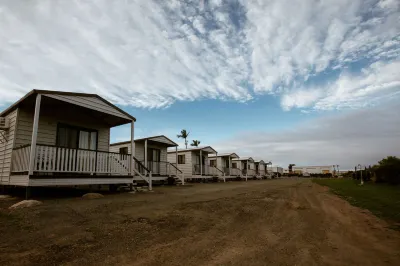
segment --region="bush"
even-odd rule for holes
[[[376,182],[386,182],[390,184],[396,185],[400,184],[400,159],[394,156],[388,156],[388,157],[380,161],[379,162],[377,166],[376,164],[373,168],[376,178]]]

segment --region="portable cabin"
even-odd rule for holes
[[[266,174],[266,165],[264,161],[262,160],[257,160],[255,161],[254,162],[255,170],[255,174],[258,179],[260,179],[265,178]]]
[[[140,163],[133,161],[134,153],[130,155],[118,152],[109,152],[110,128],[126,124],[131,124],[131,136],[130,147],[134,149],[134,128],[135,118],[96,94],[77,93],[56,91],[34,90],[0,113],[0,166],[1,174],[0,185],[30,186],[90,185],[95,184],[130,184],[135,173],[135,167],[140,167]],[[146,176],[141,177],[147,181]]]
[[[219,177],[225,181],[230,179],[234,179],[238,176],[240,176],[240,171],[235,173],[235,171],[232,167],[232,160],[240,157],[235,153],[225,153],[221,154],[210,154],[209,157],[209,163],[210,167],[214,167],[218,170],[214,170]]]
[[[247,180],[248,178],[252,178],[256,177],[255,169],[254,165],[254,161],[252,157],[240,157],[242,158],[237,158],[232,160],[232,167],[238,169],[240,169],[241,175],[242,178]]]
[[[139,161],[152,173],[152,181],[163,182],[167,181],[168,177],[173,177],[182,183],[184,183],[184,179],[182,171],[173,164],[167,161],[167,156],[168,148],[178,147],[178,144],[162,134],[157,136],[147,137],[134,140],[135,144],[135,158]],[[124,142],[119,142],[110,144],[109,151],[123,154],[131,154],[131,148],[130,141],[126,141]],[[141,181],[141,177],[135,176],[134,181]]]
[[[211,170],[208,159],[209,154],[213,154],[218,153],[212,147],[208,146],[204,147],[195,147],[187,149],[175,150],[176,151],[170,150],[168,152],[168,162],[177,166],[184,174],[184,178],[189,180],[200,179],[206,180],[207,179],[211,179],[218,176],[214,170]]]

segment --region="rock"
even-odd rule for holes
[[[105,197],[101,194],[99,193],[86,193],[88,194],[84,194],[82,197],[82,198],[87,199],[96,199]]]
[[[23,200],[9,207],[9,209],[13,209],[24,208],[30,207],[37,206],[42,204],[42,202],[35,200]]]
[[[9,195],[0,195],[0,200],[3,200],[10,199],[13,198]]]

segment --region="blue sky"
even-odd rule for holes
[[[176,135],[183,127],[191,132],[191,139],[198,139],[205,145],[212,145],[221,152],[233,151],[243,156],[252,156],[285,166],[290,163],[303,164],[339,164],[348,169],[359,163],[371,164],[388,154],[397,155],[400,151],[398,120],[395,110],[399,110],[400,86],[400,0],[264,0],[147,0],[114,1],[102,0],[77,1],[43,0],[22,1],[0,0],[0,105],[3,109],[33,88],[55,90],[97,93],[138,118],[136,133],[138,137],[163,134],[177,141]],[[129,128],[122,127],[112,130],[112,141],[129,139]]]

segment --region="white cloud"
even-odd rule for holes
[[[128,104],[140,107],[158,108],[168,106],[177,101],[189,101],[206,98],[247,101],[259,94],[270,93],[282,95],[283,108],[302,108],[318,102],[317,109],[331,108],[344,102],[325,100],[331,93],[331,85],[327,92],[322,84],[314,96],[308,81],[335,70],[342,71],[352,63],[362,61],[367,69],[373,69],[373,63],[394,60],[400,57],[400,43],[399,2],[395,0],[334,0],[320,1],[310,0],[242,1],[154,0],[110,1],[106,0],[88,1],[37,0],[27,1],[12,1],[2,0],[0,4],[0,104],[9,103],[33,88],[91,92],[97,93],[118,104]],[[386,93],[388,84],[376,78],[369,90],[375,90],[374,95],[381,97]],[[335,83],[341,84],[349,74],[343,73]],[[367,102],[376,98],[358,96]],[[357,88],[358,93],[362,94],[362,88]],[[289,95],[296,95],[294,102]]]
[[[276,132],[247,132],[218,143],[213,143],[212,146],[219,152],[237,152],[240,157],[253,156],[270,161],[275,165],[287,167],[290,162],[299,165],[326,165],[339,164],[342,169],[351,169],[359,163],[367,165],[372,164],[389,155],[400,156],[400,117],[398,113],[400,109],[400,102],[390,101],[383,106],[349,112],[344,112],[321,118],[313,118],[287,129]]]
[[[333,83],[318,87],[313,87],[305,89],[298,89],[284,95],[281,102],[282,107],[287,110],[296,107],[300,108],[311,107],[318,110],[349,108],[354,108],[366,106],[373,104],[385,98],[399,94],[400,90],[400,61],[393,61],[389,62],[377,62],[364,69],[358,74],[354,74],[347,72],[343,72]]]

